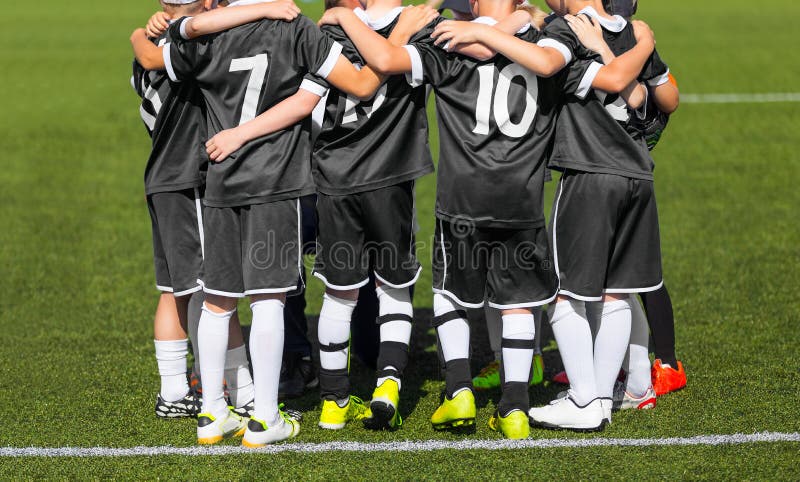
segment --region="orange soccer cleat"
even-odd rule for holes
[[[675,391],[679,390],[685,387],[687,382],[686,374],[683,366],[681,362],[677,361],[678,368],[676,369],[668,365],[662,365],[661,359],[656,359],[651,369],[652,384],[657,396],[660,396]]]

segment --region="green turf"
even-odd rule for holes
[[[0,19],[0,129],[4,134],[0,196],[0,334],[0,446],[78,446],[193,445],[192,421],[161,422],[152,417],[152,403],[158,382],[151,337],[156,295],[153,289],[150,228],[141,182],[149,142],[138,115],[137,100],[129,85],[129,31],[144,21],[157,2],[47,1],[8,2]],[[686,390],[660,399],[655,412],[619,414],[603,437],[664,437],[763,431],[800,432],[800,372],[797,365],[800,246],[796,209],[799,205],[798,104],[682,105],[655,153],[665,277],[676,306],[678,352],[690,376]],[[565,449],[460,453],[279,455],[245,457],[22,460],[0,459],[0,477],[95,478],[373,478],[618,478],[799,479],[800,446],[788,443],[722,447]],[[797,92],[800,58],[793,32],[783,21],[799,16],[800,4],[791,0],[776,0],[768,6],[746,1],[646,0],[641,13],[657,33],[659,50],[677,76],[684,93]],[[435,434],[427,424],[443,384],[438,380],[432,335],[422,325],[415,330],[413,364],[401,410],[407,419],[402,431],[378,435],[354,426],[334,434],[314,428],[315,401],[312,395],[296,402],[308,411],[300,441],[496,438],[485,426],[498,394],[479,395],[479,424],[475,435]],[[417,289],[416,306],[423,310],[431,306],[429,248],[432,234],[434,179],[428,176],[417,187],[424,275]],[[356,393],[368,397],[370,374],[357,364],[354,368]],[[476,365],[488,361],[483,327],[476,327]],[[532,403],[545,403],[558,389],[542,386],[531,390]],[[309,313],[319,310],[320,283],[311,281]],[[579,436],[533,431],[534,438]],[[558,360],[551,352],[547,371],[554,371]],[[320,5],[302,4],[316,18]]]

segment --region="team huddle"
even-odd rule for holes
[[[677,108],[677,88],[656,51],[653,33],[645,23],[630,20],[636,0],[546,0],[554,13],[547,17],[534,7],[518,8],[517,0],[445,1],[458,20],[447,20],[429,6],[402,7],[400,0],[328,0],[319,28],[290,1],[264,2],[241,0],[221,8],[212,0],[161,0],[164,10],[131,37],[136,57],[132,85],[142,99],[140,112],[154,143],[144,178],[152,224],[157,287],[162,292],[155,319],[155,344],[161,384],[155,411],[161,417],[197,416],[197,443],[210,444],[241,435],[243,446],[254,448],[298,436],[302,414],[283,409],[278,400],[285,335],[284,304],[304,286],[303,199],[316,195],[316,255],[313,273],[326,287],[318,324],[320,427],[336,431],[357,420],[372,430],[398,430],[403,421],[398,410],[413,321],[412,290],[423,268],[416,259],[414,181],[435,171],[428,141],[427,96],[435,96],[439,135],[433,259],[433,318],[446,385],[442,403],[430,417],[433,428],[442,431],[476,423],[467,309],[486,307],[500,312],[499,379],[502,394],[488,427],[511,439],[527,438],[531,427],[601,431],[617,408],[653,408],[656,398],[648,351],[648,321],[636,296],[663,292],[659,230],[650,153],[670,113]],[[375,284],[379,333],[375,389],[368,404],[352,394],[350,385],[351,324],[361,288]],[[530,408],[528,389],[535,371],[536,321],[546,305],[570,387],[547,406]],[[551,169],[561,172],[549,228],[545,223],[544,185]],[[246,296],[253,312],[248,358],[235,307]],[[685,376],[672,348],[661,366]],[[189,338],[196,358],[191,381],[185,377]]]

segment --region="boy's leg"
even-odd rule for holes
[[[182,400],[189,392],[189,387],[186,377],[186,366],[188,351],[188,342],[186,332],[181,322],[175,297],[170,293],[162,293],[160,297],[156,312],[154,325],[155,349],[161,381],[160,398],[167,402],[176,402]],[[182,416],[177,412],[167,411],[160,415],[157,406],[157,415],[164,416]]]
[[[677,359],[675,353],[675,347],[674,314],[671,299],[665,285],[657,290],[650,292],[640,294],[647,314],[647,318],[653,338],[655,357],[661,360],[662,364],[667,364],[673,367],[677,367]]]

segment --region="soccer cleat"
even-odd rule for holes
[[[204,445],[217,443],[225,439],[233,437],[240,437],[245,433],[246,427],[246,420],[228,409],[225,418],[216,418],[209,413],[202,413],[198,415],[197,437],[198,443]]]
[[[542,407],[530,408],[529,413],[531,424],[551,429],[562,429],[580,432],[593,432],[602,430],[607,422],[606,415],[610,420],[610,402],[608,406],[607,415],[600,397],[583,406],[578,405],[570,394],[566,397],[555,399],[548,405]]]
[[[156,416],[160,418],[172,418],[197,417],[201,407],[201,402],[200,398],[197,394],[190,390],[182,399],[174,402],[169,402],[163,399],[160,394],[157,397],[155,408]]]
[[[477,376],[472,379],[473,389],[480,391],[487,390],[499,387],[500,385],[500,363],[498,360],[494,360],[482,369]]]
[[[617,382],[614,387],[613,406],[614,410],[636,409],[641,410],[655,408],[657,400],[656,398],[656,394],[652,386],[648,387],[646,393],[641,397],[636,397],[625,390],[625,385],[621,382]]]
[[[271,443],[283,441],[297,436],[300,431],[300,423],[285,412],[281,411],[281,415],[279,423],[268,427],[266,423],[252,417],[248,423],[243,437],[242,444],[245,447],[254,449],[263,447]]]
[[[490,419],[489,424],[490,429],[502,433],[506,439],[526,439],[530,434],[529,416],[520,410],[515,410],[504,417],[500,416],[497,411]]]
[[[297,398],[303,395],[306,389],[317,387],[319,382],[315,368],[310,358],[305,357],[299,353],[290,353],[285,356],[281,370],[279,388],[279,399],[288,399]]]
[[[541,384],[544,379],[544,365],[543,358],[541,354],[535,354],[533,359],[532,374],[530,384],[531,386]]]
[[[348,402],[344,407],[340,407],[336,401],[332,400],[324,400],[318,426],[323,429],[336,430],[344,428],[347,423],[351,421],[364,419],[367,409],[364,403],[360,398],[350,395]]]
[[[465,389],[458,392],[452,399],[445,397],[444,400],[431,417],[431,422],[435,430],[441,430],[473,425],[475,421],[476,413],[475,401],[474,396],[471,390]]]
[[[254,400],[251,401],[240,407],[233,407],[229,402],[229,409],[238,415],[247,418],[251,417],[254,412]]]
[[[675,391],[679,390],[685,387],[687,382],[686,374],[683,366],[681,362],[677,361],[678,366],[677,370],[669,365],[662,364],[661,359],[656,359],[651,369],[651,374],[652,384],[656,395],[659,396]]]
[[[194,391],[195,393],[202,394],[202,385],[201,380],[199,374],[192,369],[189,373],[189,380],[190,390]]]
[[[402,424],[402,419],[398,411],[399,401],[399,385],[395,380],[387,379],[378,387],[374,390],[369,409],[369,414],[364,420],[364,426],[369,429],[374,430],[391,430],[399,428]]]

